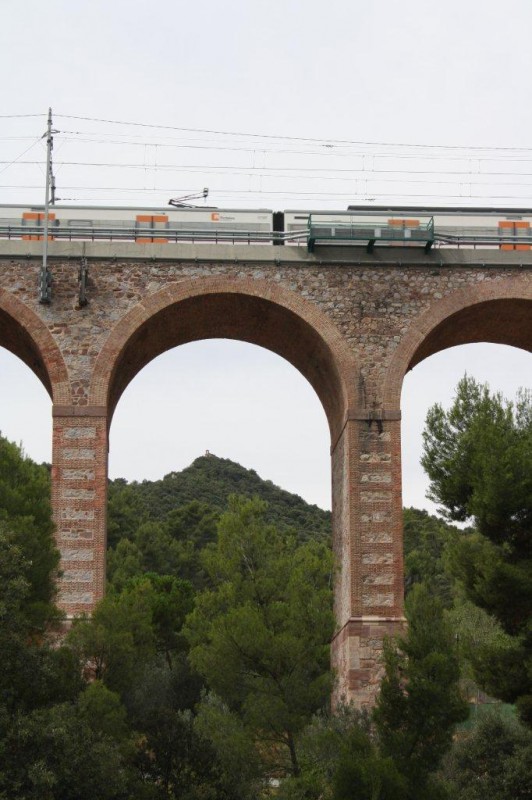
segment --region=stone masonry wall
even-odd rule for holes
[[[359,249],[325,249],[309,257],[300,247],[158,246],[90,245],[85,249],[89,262],[88,306],[78,307],[79,244],[50,243],[50,267],[53,277],[51,305],[39,305],[37,288],[39,271],[38,242],[4,242],[0,244],[0,343],[20,356],[50,389],[54,399],[53,502],[62,567],[60,602],[70,616],[90,611],[104,592],[107,459],[108,430],[115,401],[134,372],[163,349],[203,336],[231,336],[262,344],[290,359],[311,382],[324,404],[331,428],[334,546],[338,563],[335,605],[338,629],[331,648],[338,675],[337,696],[352,696],[361,706],[371,702],[378,682],[383,637],[402,625],[402,543],[399,397],[404,372],[415,362],[446,346],[471,341],[500,341],[532,349],[532,254],[441,250],[431,254],[386,247],[371,256]],[[202,308],[203,292],[210,293],[208,312]]]

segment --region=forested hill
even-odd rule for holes
[[[171,472],[158,481],[127,482],[122,479],[111,481],[109,487],[109,499],[110,545],[127,533],[128,521],[136,528],[141,521],[163,521],[175,509],[195,501],[208,506],[213,510],[219,512],[226,509],[228,496],[234,494],[259,497],[268,503],[267,519],[282,527],[294,528],[302,539],[313,537],[331,537],[331,513],[313,505],[309,505],[300,497],[276,486],[270,480],[263,480],[254,470],[245,468],[230,460],[211,455],[198,457],[189,467],[179,472]]]

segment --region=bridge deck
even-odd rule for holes
[[[323,263],[350,265],[366,264],[402,267],[412,265],[457,266],[461,265],[519,267],[532,265],[532,251],[502,251],[497,248],[439,248],[426,253],[422,247],[415,248],[381,247],[368,254],[365,243],[345,247],[323,246],[316,252],[308,253],[306,247],[264,244],[198,244],[186,242],[165,244],[153,243],[139,245],[134,242],[119,242],[49,241],[48,246],[48,259],[79,259],[83,257],[100,260],[157,261],[198,261],[206,263],[255,262],[312,265]],[[36,259],[42,257],[42,241],[0,240],[0,258],[29,258]]]

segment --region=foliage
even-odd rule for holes
[[[113,547],[123,538],[132,539],[139,524],[146,520],[147,513],[136,482],[130,484],[124,479],[120,478],[109,482],[108,489],[107,543],[109,547]]]
[[[301,764],[301,776],[291,777],[283,782],[279,791],[279,800],[352,800],[402,800],[405,796],[405,779],[398,771],[391,758],[382,757],[372,731],[369,717],[350,706],[339,706],[334,713],[324,712],[317,714],[302,734],[300,742]]]
[[[63,646],[49,647],[42,634],[55,613],[51,600],[58,555],[53,546],[50,515],[48,471],[25,459],[16,447],[2,441],[0,491],[4,506],[0,512],[0,640],[3,657],[0,693],[0,797],[86,798],[178,798],[230,800],[247,798],[265,787],[264,755],[250,726],[250,715],[243,719],[241,704],[236,710],[221,706],[188,662],[188,643],[181,630],[194,602],[194,587],[180,576],[190,576],[197,588],[211,581],[219,510],[196,499],[150,517],[159,500],[148,503],[121,481],[111,503],[117,544],[110,552],[111,588],[90,619],[77,619]],[[266,590],[277,572],[285,593],[269,609],[275,632],[264,628],[262,640],[278,641],[278,661],[284,645],[289,662],[303,684],[290,700],[290,721],[296,729],[306,719],[304,705],[310,697],[315,708],[327,695],[328,637],[300,645],[295,631],[305,615],[312,615],[312,628],[330,620],[330,555],[322,545],[312,544],[299,551],[296,538],[285,525],[282,535],[264,523],[263,533],[272,534],[273,549],[256,550],[256,557],[267,556],[264,567],[256,563]],[[295,597],[303,572],[316,584],[308,596]],[[267,735],[268,763],[279,761],[279,743],[271,744]],[[283,625],[283,613],[293,601],[294,610],[289,622]],[[247,471],[227,462],[235,474],[246,477]],[[231,771],[240,757],[240,779]],[[326,616],[320,617],[320,601],[325,600]],[[210,557],[201,556],[203,550],[211,548]],[[255,704],[255,722],[262,714]],[[297,686],[288,682],[286,692]]]
[[[489,694],[493,696],[497,694],[502,699],[513,699],[516,684],[520,683],[525,691],[528,684],[528,678],[526,674],[525,653],[519,640],[506,633],[498,621],[481,608],[466,599],[457,598],[454,606],[447,615],[455,633],[463,677],[477,682]]]
[[[218,542],[205,551],[205,567],[213,586],[197,596],[195,608],[188,620],[186,632],[191,644],[191,661],[232,711],[238,713],[251,736],[262,743],[264,757],[283,773],[300,773],[295,739],[315,711],[326,702],[330,685],[328,669],[329,641],[333,631],[332,602],[330,586],[331,558],[326,547],[316,542],[298,546],[296,538],[284,534],[264,520],[264,502],[233,497],[220,521]]]
[[[230,797],[235,800],[259,797],[272,775],[268,770],[268,766],[261,757],[254,738],[240,715],[232,710],[218,697],[213,692],[204,694],[197,708],[197,716],[193,727],[205,746],[214,753],[219,767],[221,781],[230,789]]]
[[[39,466],[25,456],[20,447],[0,436],[0,529],[11,544],[17,548],[24,563],[24,576],[27,583],[24,604],[24,614],[34,627],[42,629],[51,618],[57,615],[53,605],[55,590],[54,576],[59,562],[59,555],[54,545],[50,498],[50,482],[48,469],[43,465]]]
[[[423,512],[405,511],[405,546],[410,629],[395,651],[390,644],[386,652],[387,672],[375,724],[349,709],[312,716],[327,704],[331,677],[328,672],[329,640],[333,630],[331,587],[330,518],[228,461],[211,457],[197,460],[190,469],[149,485],[112,482],[110,504],[112,547],[109,552],[110,589],[90,619],[77,619],[63,647],[50,647],[41,633],[54,618],[53,574],[57,564],[50,518],[48,471],[24,458],[19,449],[0,440],[0,580],[0,645],[3,657],[0,679],[0,798],[136,798],[140,800],[243,800],[276,794],[280,800],[334,800],[439,797],[440,786],[430,772],[449,743],[452,722],[464,711],[454,689],[456,664],[437,598],[447,607],[455,597],[449,617],[460,634],[458,646],[476,676],[485,663],[483,648],[502,653],[499,671],[514,676],[507,659],[515,666],[514,644],[523,645],[485,613],[474,623],[467,622],[467,601],[457,595],[448,572],[460,532]],[[273,510],[257,499],[232,498],[226,511],[226,494],[236,486],[273,498]],[[425,577],[430,595],[416,584]]]
[[[367,734],[355,728],[343,746],[344,751],[334,778],[334,800],[403,800],[407,798],[407,780],[399,771],[391,756],[382,756]]]
[[[2,668],[0,672],[0,714],[5,714],[6,726],[17,713],[73,697],[82,686],[73,661],[64,650],[49,646],[43,636],[46,627],[60,617],[53,603],[53,574],[58,562],[58,554],[53,544],[48,471],[26,458],[19,447],[0,437],[0,651],[2,655]]]
[[[463,521],[473,517],[480,532],[494,543],[509,545],[513,548],[526,547],[532,520],[532,480],[531,473],[532,405],[530,395],[520,393],[515,404],[505,401],[500,394],[491,395],[488,386],[479,384],[466,375],[458,384],[454,403],[447,413],[438,404],[429,409],[424,434],[424,452],[422,463],[431,481],[431,498],[443,505],[446,512],[452,519]]]
[[[122,479],[109,482],[109,544],[114,547],[121,538],[133,539],[136,529],[144,522],[168,522],[170,535],[175,539],[182,539],[184,532],[188,538],[193,533],[199,548],[215,538],[216,519],[226,508],[228,495],[237,494],[250,497],[259,496],[269,504],[265,512],[265,519],[282,528],[293,528],[302,540],[308,538],[330,539],[331,521],[330,512],[308,505],[299,497],[277,487],[270,481],[263,481],[255,471],[247,469],[229,460],[210,455],[196,459],[188,468],[178,472],[171,472],[159,481],[145,481],[128,483]],[[183,513],[175,510],[193,503],[197,504]],[[204,521],[210,512],[211,518]]]
[[[453,598],[453,578],[446,569],[445,556],[446,549],[454,540],[458,534],[458,529],[448,524],[424,510],[412,508],[406,508],[403,512],[405,589],[407,594],[414,584],[422,582],[429,586],[431,592],[437,596],[445,606],[451,606]]]
[[[141,732],[134,761],[135,774],[142,777],[144,789],[154,798],[224,798],[226,790],[220,770],[210,746],[195,732],[193,708],[199,700],[203,684],[187,663],[188,645],[181,632],[185,618],[192,608],[193,592],[189,583],[169,575],[148,574],[130,579],[121,593],[111,592],[98,605],[91,620],[78,620],[69,635],[68,644],[76,654],[89,679],[95,677],[119,693],[127,712],[128,729]]]
[[[130,768],[133,750],[124,721],[124,713],[117,698],[97,684],[80,695],[77,702],[58,704],[18,716],[1,742],[0,797],[12,800],[89,800],[96,797],[106,800],[127,800],[136,780]]]
[[[120,594],[109,593],[97,606],[91,619],[81,618],[76,621],[66,641],[77,655],[81,667],[90,672],[91,677],[101,680],[110,688],[119,692],[125,692],[133,683],[140,664],[152,660],[157,653],[162,653],[170,667],[173,653],[183,650],[186,646],[180,632],[186,615],[192,607],[192,592],[190,584],[173,577],[148,574],[140,578],[133,579]]]
[[[532,774],[532,734],[523,726],[496,713],[483,716],[479,723],[467,737],[458,739],[443,765],[442,773],[447,782],[450,795],[457,800],[530,800],[532,793],[530,778]]]
[[[4,534],[0,523],[0,651],[2,655],[2,668],[0,672],[0,706],[9,718],[22,711],[75,697],[81,686],[81,680],[74,661],[64,649],[51,647],[35,629],[35,609],[31,587],[32,570],[18,545],[13,543],[9,534]]]
[[[171,665],[160,659],[139,666],[139,671],[126,700],[130,723],[133,728],[142,732],[142,742],[138,749],[136,760],[136,768],[143,777],[144,783],[152,787],[156,798],[211,798],[221,800],[233,797],[230,790],[231,782],[224,781],[224,776],[210,743],[202,738],[195,726],[195,715],[192,710],[199,699],[202,685],[198,678],[191,672],[185,654],[181,653],[173,658]],[[238,776],[231,776],[234,783]]]
[[[264,481],[252,470],[248,470],[227,459],[205,456],[194,461],[192,465],[181,472],[172,472],[161,480],[128,483],[122,479],[110,481],[108,503],[108,580],[110,587],[121,592],[131,578],[150,572],[161,574],[171,574],[190,581],[196,590],[205,588],[207,579],[201,556],[202,549],[217,538],[217,524],[221,513],[226,510],[229,494],[236,493],[260,497],[268,503],[264,512],[266,520],[274,523],[285,531],[292,530],[299,540],[318,539],[330,544],[330,513],[309,505],[300,498],[276,487],[269,481]]]
[[[110,586],[120,592],[131,578],[149,572],[162,575],[171,574],[187,579],[197,588],[203,588],[205,581],[205,575],[200,563],[200,552],[205,545],[216,538],[216,524],[219,515],[209,507],[196,501],[192,501],[184,506],[175,509],[167,515],[164,521],[148,519],[138,524],[131,539],[123,538],[119,539],[114,549],[108,551],[108,569]]]
[[[523,718],[529,718],[532,698],[529,688],[532,668],[532,398],[526,393],[519,394],[515,403],[506,402],[500,394],[490,394],[489,389],[466,376],[458,385],[455,401],[447,413],[438,405],[429,410],[424,438],[423,464],[431,481],[431,497],[445,506],[448,517],[457,520],[474,519],[476,531],[456,537],[448,549],[447,560],[449,568],[462,584],[469,599],[497,619],[506,633],[514,639],[510,648],[484,646],[482,656],[477,658],[476,674],[486,688],[502,699],[518,703],[523,710]]]
[[[0,797],[11,800],[44,799],[126,798],[131,784],[127,765],[125,713],[116,697],[97,685],[84,690],[78,663],[68,648],[56,646],[50,638],[51,625],[60,618],[53,602],[55,571],[59,558],[53,544],[48,470],[25,458],[19,447],[0,438],[0,650],[2,654],[2,669],[0,673]]]
[[[398,639],[397,646],[388,641],[384,651],[385,673],[374,714],[381,752],[384,757],[391,757],[407,784],[407,797],[417,800],[437,797],[438,790],[431,776],[451,744],[454,725],[467,717],[467,707],[458,690],[459,670],[458,661],[454,651],[452,633],[444,618],[441,604],[424,585],[416,585],[409,594],[406,605],[408,628],[406,634]]]

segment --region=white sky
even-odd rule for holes
[[[209,203],[220,206],[345,208],[349,201],[532,206],[532,105],[530,101],[532,6],[531,0],[416,2],[340,0],[278,0],[172,1],[108,0],[3,0],[0,6],[0,63],[4,77],[0,115],[0,204],[43,202],[45,113],[51,105],[56,129],[54,157],[58,196],[75,202],[165,206],[169,198],[209,186]],[[327,425],[317,398],[301,376],[277,356],[249,345],[216,341],[186,345],[155,360],[131,383],[119,404],[111,432],[110,475],[151,479],[187,465],[206,449],[239,462],[310,501],[329,507],[330,487]],[[531,385],[532,355],[508,348],[474,345],[433,356],[407,376],[403,396],[404,504],[424,505],[424,479],[417,466],[425,411],[435,400],[447,404],[457,381],[466,370],[512,397],[518,385]],[[30,371],[0,349],[0,429],[39,460],[50,460],[50,402]],[[169,128],[142,127],[81,120],[72,117],[136,122]],[[145,408],[157,408],[157,425],[146,430]],[[131,430],[146,438],[131,449]],[[18,114],[39,114],[43,117],[6,118]],[[227,136],[212,131],[259,134]],[[164,386],[167,402],[159,400]]]

